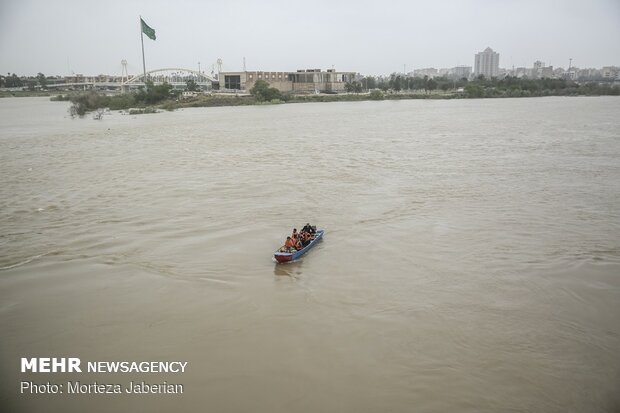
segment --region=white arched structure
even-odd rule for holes
[[[217,81],[212,77],[194,70],[181,68],[164,68],[162,69],[157,69],[146,72],[147,79],[152,81],[155,85],[160,84],[167,83],[175,87],[185,87],[188,80],[193,80],[200,86],[210,88],[212,82]],[[123,82],[122,86],[144,86],[144,74],[139,74]]]

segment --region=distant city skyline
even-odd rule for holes
[[[580,68],[598,68],[620,64],[620,1],[602,0],[589,2],[566,0],[558,7],[558,2],[529,0],[500,2],[447,0],[438,4],[423,2],[387,1],[380,4],[348,1],[341,2],[314,0],[310,11],[307,2],[299,3],[277,0],[200,3],[192,1],[170,3],[159,0],[123,2],[115,0],[90,5],[74,0],[47,2],[36,0],[0,0],[0,73],[63,75],[78,73],[88,75],[121,73],[121,60],[127,60],[130,74],[141,72],[139,14],[157,32],[157,41],[145,40],[147,70],[166,67],[200,68],[209,74],[219,57],[223,60],[223,70],[243,70],[244,57],[248,70],[290,70],[314,68],[354,71],[364,74],[381,75],[419,68],[451,68],[459,66],[475,66],[474,55],[488,47],[501,55],[500,68],[531,67],[536,60],[550,66],[568,68],[569,62]]]

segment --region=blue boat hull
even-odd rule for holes
[[[318,230],[315,235],[315,238],[305,247],[300,250],[291,253],[281,252],[278,251],[274,252],[274,257],[276,261],[280,263],[293,261],[297,259],[303,255],[309,250],[316,245],[316,244],[323,236],[325,230]]]

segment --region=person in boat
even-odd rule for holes
[[[296,249],[296,246],[297,242],[293,240],[289,235],[286,240],[283,249],[286,251],[280,251],[283,252],[294,252],[292,251]]]
[[[312,228],[308,222],[304,227],[303,226],[302,232],[312,233]]]
[[[295,247],[298,249],[301,249],[302,245],[301,239],[300,237],[300,233],[298,233],[296,228],[294,228],[293,232],[291,236],[291,237],[295,243]]]
[[[306,247],[312,241],[312,237],[309,232],[305,232],[305,231],[301,233],[302,235],[301,239],[302,247]]]

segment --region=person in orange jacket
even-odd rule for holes
[[[284,247],[287,252],[291,252],[292,249],[296,249],[296,245],[297,243],[292,237],[288,236],[284,245]]]

